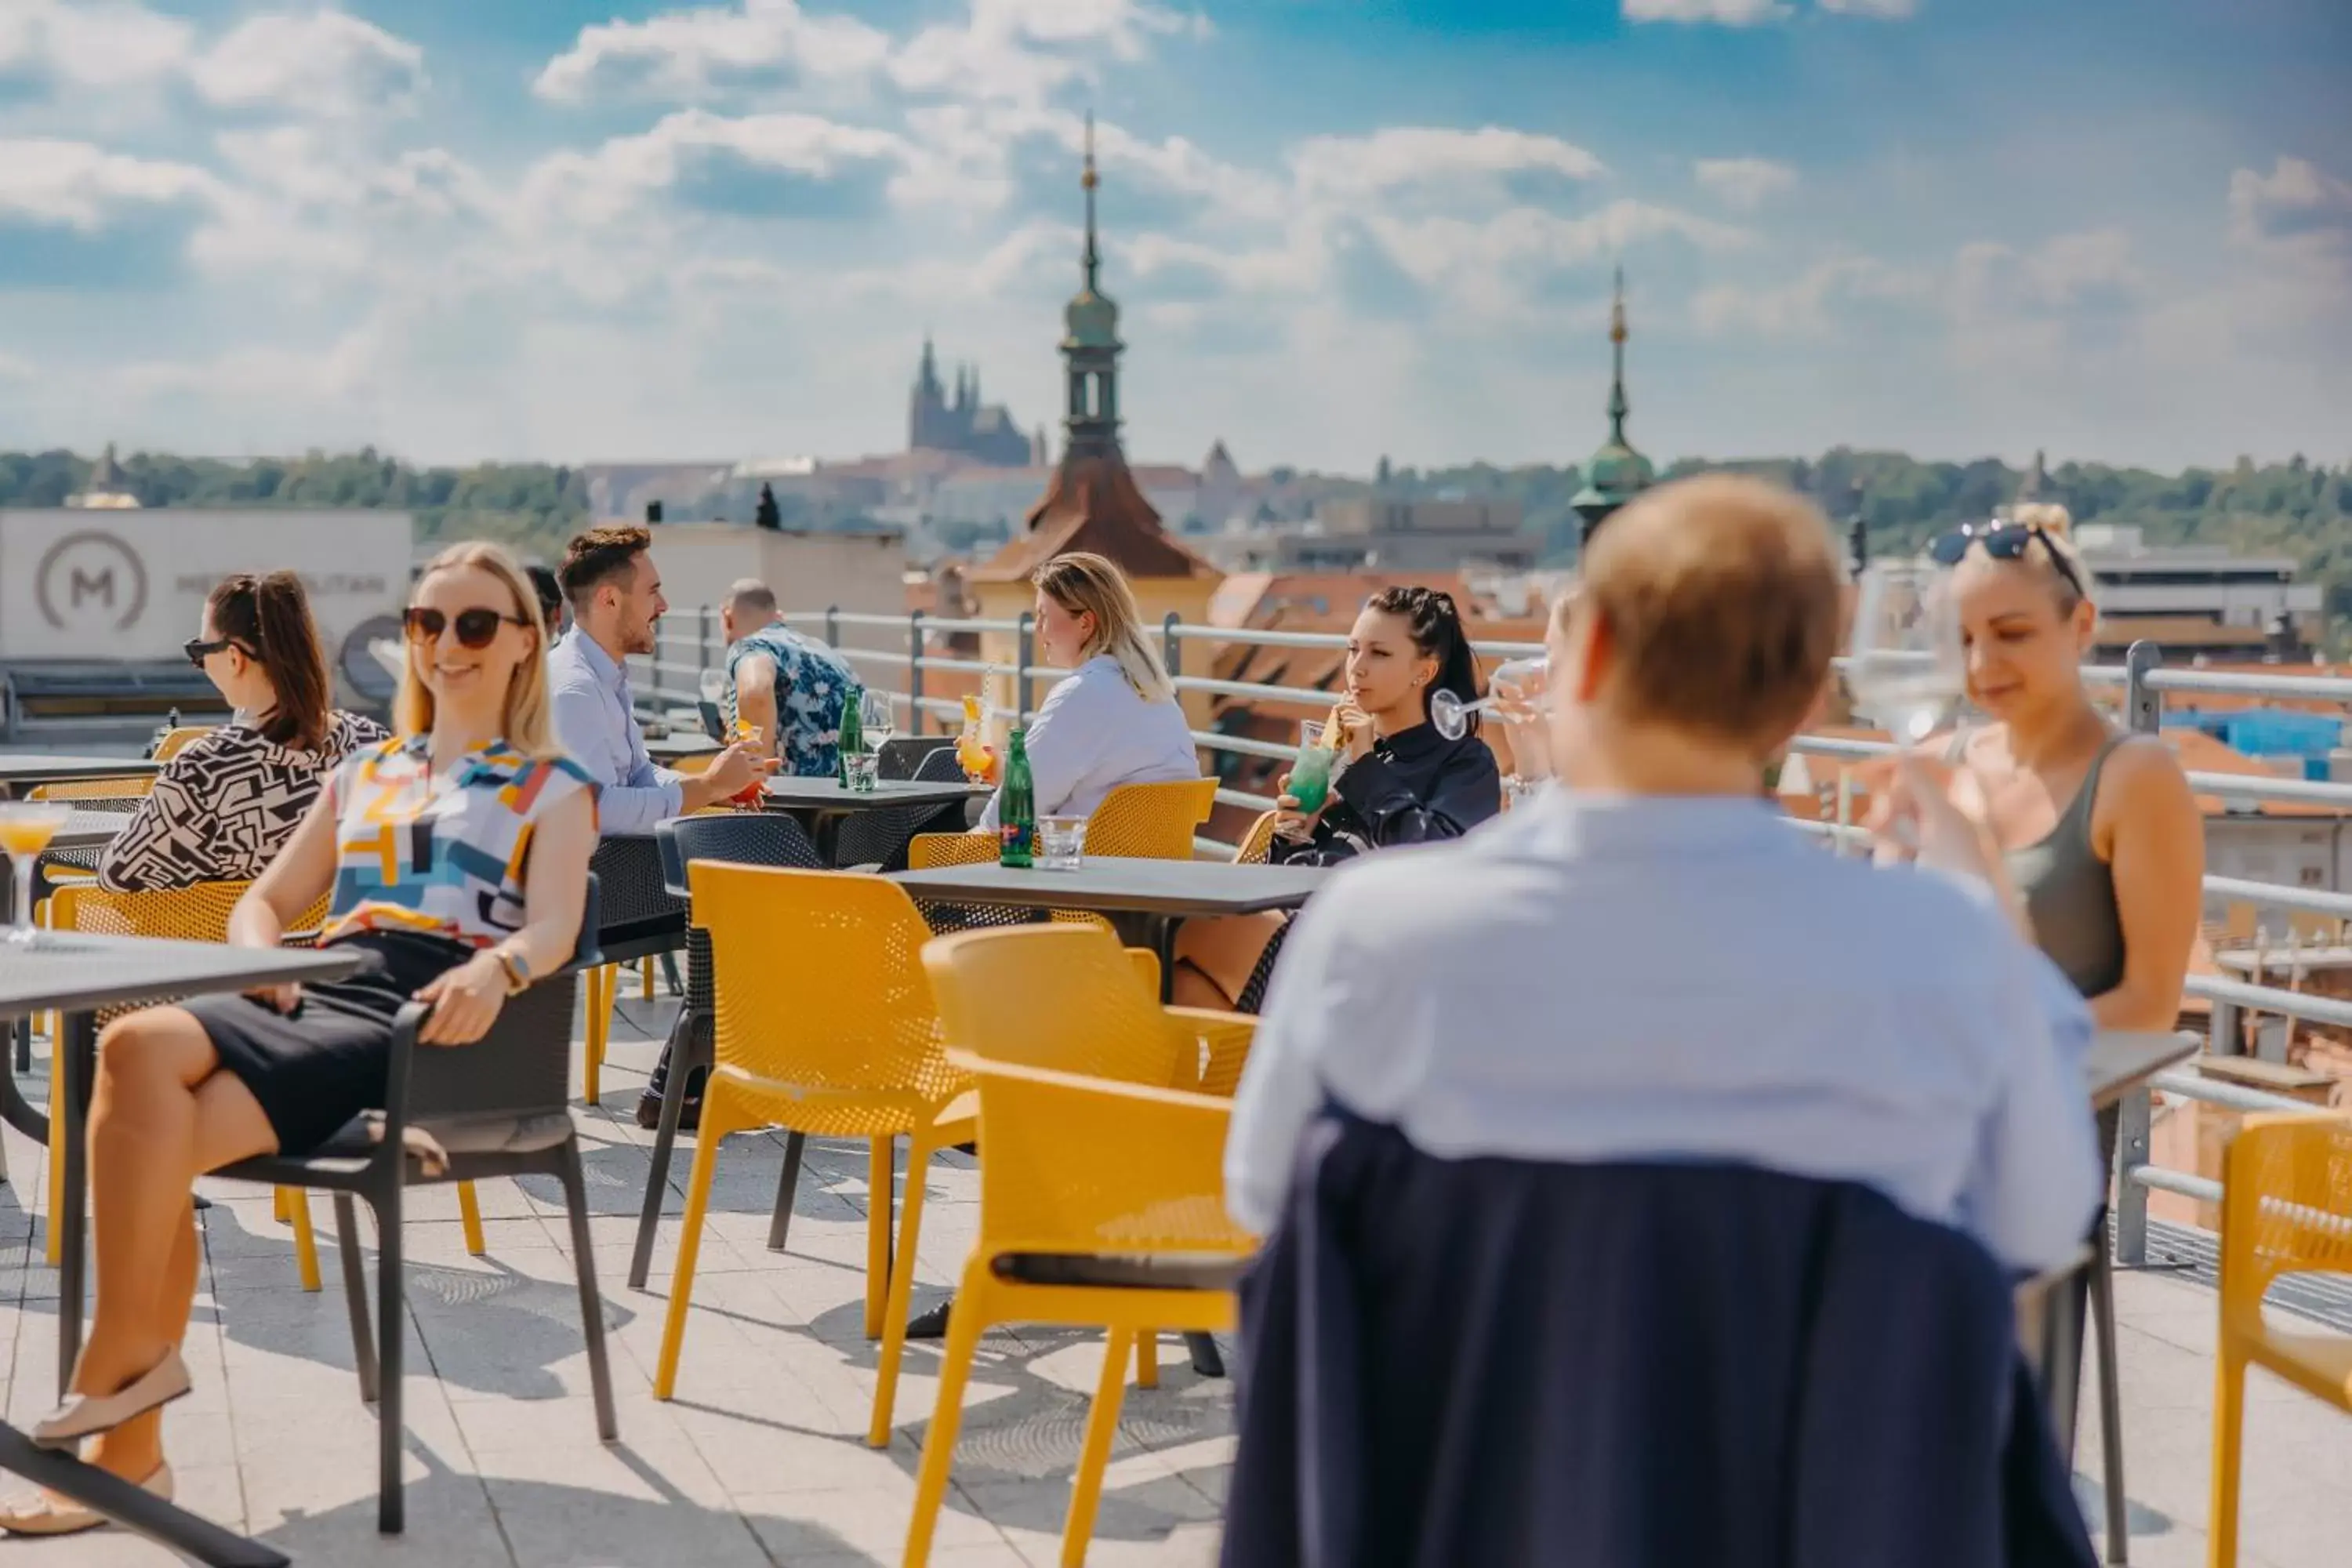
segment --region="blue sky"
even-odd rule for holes
[[[2225,464],[2240,454],[2352,460],[2352,5],[2327,0],[350,0],[341,7],[214,0],[0,0],[0,447],[103,442],[227,455],[370,445],[425,461],[851,456],[902,444],[908,382],[926,329],[1028,426],[1056,420],[1058,309],[1076,280],[1080,116],[1099,121],[1108,287],[1123,307],[1130,455],[1192,463],[1222,437],[1244,465],[1575,461],[1601,437],[1609,269],[1629,275],[1633,437],[1654,457],[1811,452],[1839,441],[1935,455]]]

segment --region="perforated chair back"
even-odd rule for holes
[[[589,874],[581,930],[571,964],[507,1000],[489,1033],[475,1044],[452,1050],[420,1045],[411,1057],[407,1115],[413,1123],[509,1118],[565,1112],[570,1100],[572,1026],[579,971],[599,963],[601,889],[597,876]]]
[[[911,806],[857,813],[843,822],[836,845],[836,864],[842,867],[879,866],[888,870],[909,857],[911,839],[927,830],[961,828],[962,805]],[[920,752],[892,751],[907,743],[894,739],[879,751],[882,777],[929,783],[961,782],[964,776],[950,744]],[[911,773],[893,770],[911,765]],[[912,744],[929,746],[929,740]]]
[[[667,891],[680,899],[689,898],[688,866],[695,859],[709,859],[752,865],[812,869],[823,868],[812,841],[793,817],[779,813],[740,812],[670,819],[658,824],[656,836]]]
[[[1234,859],[1237,864],[1263,864],[1268,860],[1278,812],[1270,810],[1260,814],[1235,850]]]
[[[878,776],[891,780],[920,779],[943,782],[962,777],[961,768],[954,762],[955,739],[950,736],[894,737],[877,747]],[[945,754],[950,762],[944,770],[926,772],[924,766],[932,757]]]
[[[655,838],[639,836],[604,837],[592,856],[591,869],[600,882],[603,901],[602,930],[613,932],[664,921],[682,921],[683,903],[667,890],[660,854]]]
[[[1087,819],[1083,852],[1089,857],[1192,859],[1194,835],[1213,811],[1216,779],[1205,776],[1200,779],[1119,785],[1111,790]]]

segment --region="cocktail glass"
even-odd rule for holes
[[[1286,793],[1297,800],[1301,812],[1310,814],[1322,808],[1328,796],[1331,772],[1335,758],[1334,751],[1324,744],[1325,724],[1320,721],[1307,721],[1300,723],[1300,743],[1291,773]]]
[[[0,803],[0,850],[7,853],[13,868],[14,910],[8,942],[20,945],[30,944],[38,938],[31,921],[36,861],[72,815],[70,806],[45,802]]]

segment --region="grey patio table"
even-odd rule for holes
[[[1102,914],[1139,935],[1161,958],[1163,988],[1171,976],[1173,932],[1181,921],[1292,910],[1303,905],[1328,877],[1329,868],[1204,861],[1096,857],[1069,870],[1013,869],[987,863],[900,872],[892,876],[910,895],[938,901],[1038,909],[1070,909]]]
[[[41,785],[116,778],[150,778],[157,773],[160,764],[146,759],[44,753],[0,753],[0,799],[16,798],[21,793]]]
[[[770,777],[763,786],[763,808],[789,813],[805,827],[824,866],[835,866],[841,823],[852,814],[887,808],[939,807],[960,804],[991,792],[991,786],[951,781],[879,780],[871,791],[853,792],[844,787],[837,778],[782,775]]]
[[[10,1115],[10,1122],[37,1137],[61,1124],[65,1142],[58,1218],[61,1260],[58,1312],[58,1388],[62,1397],[79,1348],[84,1292],[85,1135],[79,1110],[89,1091],[95,1056],[94,1014],[100,1008],[166,998],[340,978],[357,967],[357,954],[307,949],[256,949],[208,943],[55,932],[27,946],[0,941],[0,1019],[55,1010],[66,1017],[59,1048],[66,1053],[58,1118],[37,1131]],[[0,1427],[0,1465],[75,1500],[204,1563],[240,1568],[284,1564],[284,1554],[233,1534],[61,1453],[41,1451],[14,1428]]]
[[[76,808],[40,858],[62,851],[102,849],[130,819],[127,813]],[[0,1047],[5,1047],[11,1034],[18,1035],[15,1055],[16,1071],[30,1070],[29,1019],[15,1025],[0,1022]],[[9,857],[0,856],[0,919],[14,919],[14,866]],[[12,1080],[0,1085],[0,1117],[24,1131],[25,1125],[13,1111],[23,1103]],[[45,893],[37,861],[34,898],[37,901]]]

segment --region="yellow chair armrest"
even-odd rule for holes
[[[1258,1021],[1256,1016],[1187,1006],[1168,1006],[1165,1011],[1181,1026],[1187,1028],[1205,1049],[1198,1088],[1202,1093],[1230,1097],[1236,1089],[1253,1043]]]

